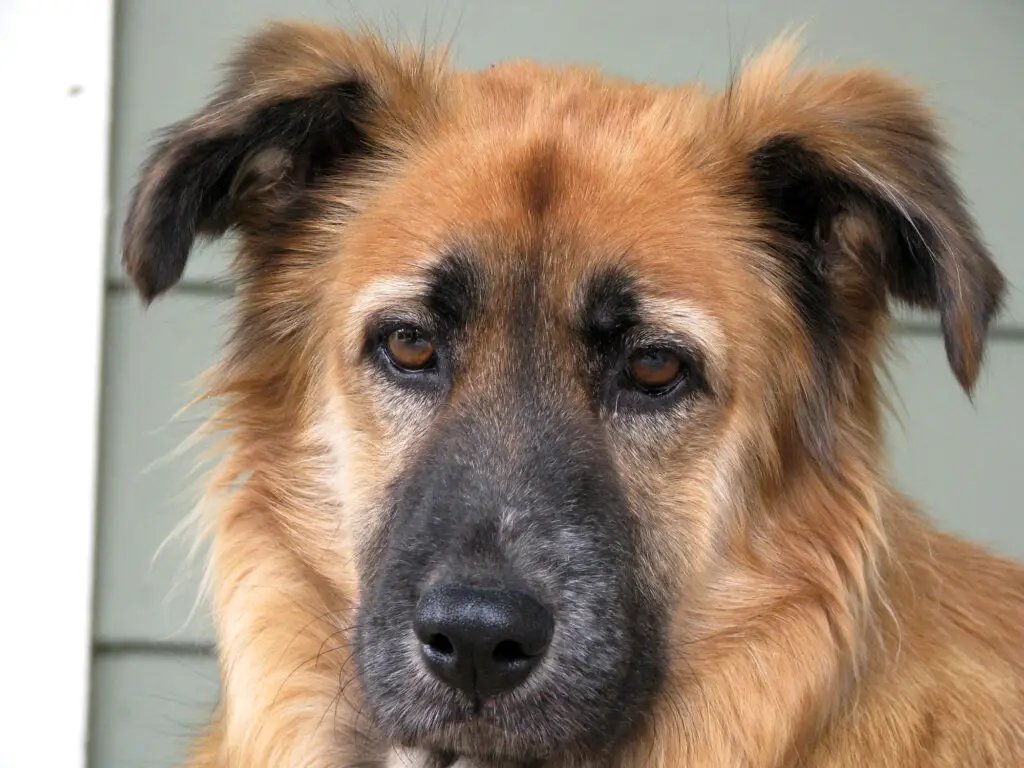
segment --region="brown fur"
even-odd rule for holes
[[[549,367],[572,397],[585,397],[567,368],[575,344],[559,321],[578,300],[576,285],[601,265],[625,263],[638,273],[652,303],[703,343],[717,396],[677,431],[613,426],[617,466],[650,535],[650,570],[675,598],[669,676],[649,719],[617,758],[618,766],[957,766],[1024,765],[1024,569],[932,529],[886,478],[878,375],[885,349],[889,305],[875,259],[887,246],[877,222],[854,205],[839,218],[828,244],[846,258],[835,275],[837,313],[847,331],[834,355],[833,388],[823,388],[810,337],[787,295],[788,269],[765,251],[774,246],[767,214],[752,200],[748,157],[774,135],[801,135],[831,166],[909,207],[940,234],[939,272],[953,273],[960,293],[941,304],[951,364],[968,391],[978,374],[988,319],[1003,288],[998,272],[987,267],[971,221],[929,164],[942,150],[930,117],[915,91],[882,73],[792,72],[793,45],[780,44],[749,65],[726,93],[634,85],[582,70],[550,70],[519,62],[469,74],[451,71],[439,57],[392,53],[375,38],[280,24],[253,40],[236,61],[223,94],[198,116],[176,128],[145,171],[126,230],[126,265],[148,299],[165,288],[152,274],[155,197],[171,168],[199,142],[241,129],[255,109],[355,75],[368,86],[373,104],[356,119],[365,141],[379,149],[305,191],[287,154],[263,148],[245,161],[245,206],[197,225],[197,234],[217,234],[232,223],[239,231],[237,331],[207,393],[223,405],[212,426],[224,432],[223,463],[210,491],[211,574],[223,689],[219,714],[192,759],[192,766],[378,766],[387,755],[363,709],[348,644],[361,560],[377,532],[373,504],[414,456],[433,416],[382,390],[357,364],[367,288],[386,277],[397,290],[454,237],[473,246],[494,285],[512,288],[517,270],[534,269],[551,343]],[[497,298],[474,333],[474,347],[452,401],[485,397],[509,362],[502,354],[508,309]],[[521,264],[503,254],[535,253]]]

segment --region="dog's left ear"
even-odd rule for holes
[[[1000,308],[1005,289],[1004,279],[986,248],[945,158],[946,148],[932,117],[918,93],[897,79],[869,70],[839,74],[791,73],[793,46],[783,44],[748,67],[723,102],[731,133],[745,146],[746,170],[776,243],[780,242],[805,304],[818,302],[819,323],[841,323],[843,292],[838,282],[855,272],[881,293],[918,308],[938,311],[950,366],[964,391],[971,393],[981,365],[989,323]],[[851,227],[865,237],[850,239]]]

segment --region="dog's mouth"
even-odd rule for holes
[[[416,757],[403,760],[402,764],[415,768],[538,768],[547,764],[550,753],[520,734],[479,719],[456,725],[450,725],[405,741],[408,755]]]
[[[540,768],[541,763],[537,761],[515,761],[492,756],[484,757],[446,752],[430,753],[427,758],[427,768]]]
[[[540,760],[535,759],[531,760],[513,759],[494,755],[464,754],[458,752],[442,750],[420,752],[416,754],[402,753],[400,759],[402,764],[412,768],[540,768],[545,764]]]

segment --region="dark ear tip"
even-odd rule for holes
[[[959,367],[954,370],[954,374],[961,388],[968,400],[973,402],[977,375],[977,371],[966,371],[963,367]]]
[[[183,274],[184,260],[170,258],[169,255],[147,253],[141,256],[126,249],[122,258],[122,263],[126,273],[142,300],[145,307],[149,307],[155,299],[168,291],[179,282]]]
[[[155,298],[155,296],[144,293],[140,290],[138,292],[139,298],[139,302],[143,311],[149,310]]]
[[[149,309],[153,302],[160,294],[154,291],[147,285],[134,281],[133,283],[139,296],[143,309]]]
[[[954,331],[954,325],[951,321],[948,328],[944,317],[944,328],[947,339],[947,353],[955,375],[966,396],[973,402],[975,389],[982,369],[986,344],[991,327],[1004,310],[1008,287],[1006,278],[986,251],[982,251],[980,288],[976,291],[978,297],[973,308],[973,315],[958,335]]]

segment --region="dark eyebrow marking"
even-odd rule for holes
[[[452,251],[439,262],[427,269],[426,280],[428,287],[424,300],[425,308],[437,318],[440,323],[450,330],[458,330],[464,328],[481,307],[484,299],[483,278],[478,269],[463,251]]]
[[[586,290],[581,323],[584,338],[587,343],[594,348],[600,349],[616,343],[629,330],[642,322],[635,282],[629,275],[620,269],[610,269],[599,273],[592,279]]]

